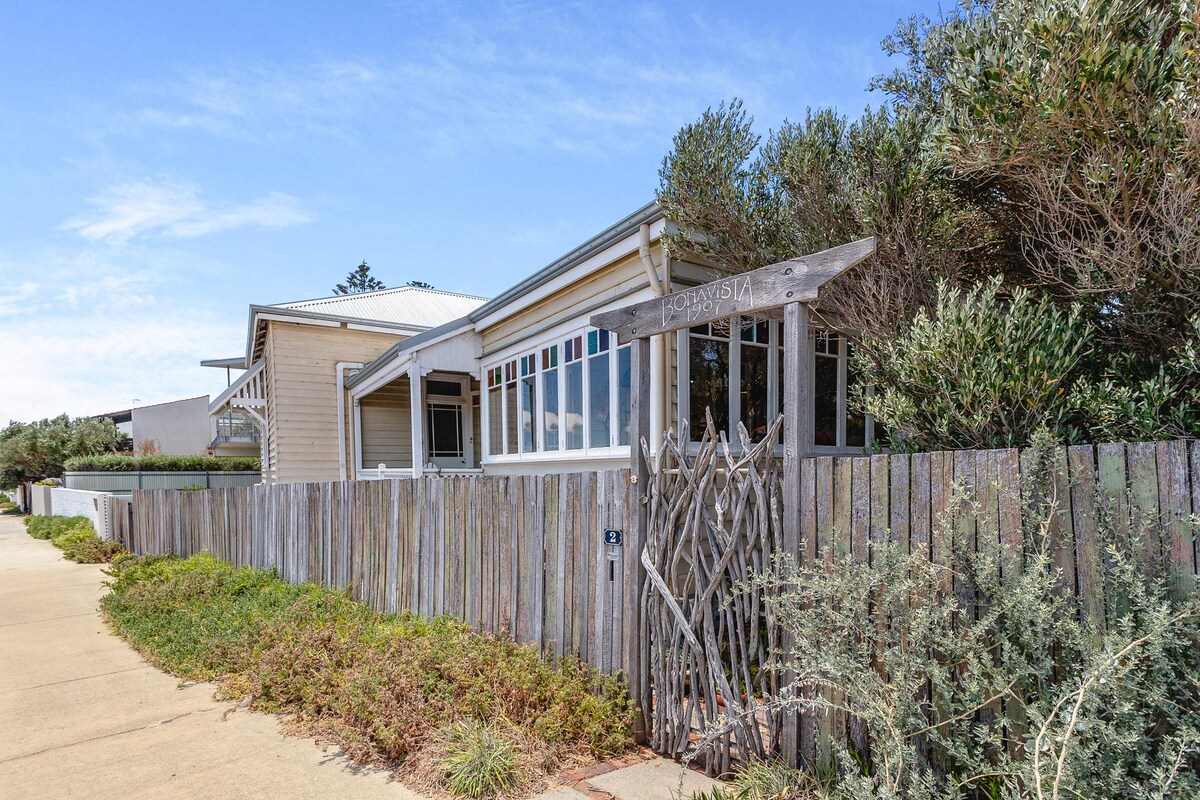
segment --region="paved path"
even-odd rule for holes
[[[251,712],[230,713],[234,704],[214,702],[212,684],[180,685],[177,679],[147,664],[104,625],[96,608],[103,591],[102,566],[69,563],[50,543],[29,538],[18,517],[0,516],[0,799],[98,798],[123,800],[177,798],[300,800],[307,798],[421,800],[421,796],[392,781],[382,771],[360,767],[306,739],[281,735],[275,717]],[[622,800],[673,800],[682,772],[676,763],[660,759],[638,762],[636,756],[618,764],[599,766],[542,795],[547,800],[589,800],[600,797]],[[683,774],[684,798],[713,782],[691,771]]]
[[[144,663],[134,651],[107,630],[96,611],[104,577],[99,566],[72,564],[47,542],[29,538],[18,518],[0,515],[0,799],[15,800],[38,798],[221,798],[383,798],[415,800],[420,796],[391,781],[380,771],[360,768],[315,746],[311,740],[280,735],[277,721],[269,715],[243,712],[223,716],[232,704],[213,702],[213,686],[201,683],[180,687],[176,679]]]

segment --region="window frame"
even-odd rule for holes
[[[536,339],[496,353],[482,367],[479,373],[486,391],[487,376],[496,368],[514,361],[518,364],[517,373],[523,358],[530,357],[535,361],[536,427],[534,433],[537,449],[525,449],[519,417],[517,429],[519,447],[516,452],[490,453],[490,437],[485,437],[481,445],[481,464],[494,464],[557,461],[580,461],[629,457],[631,446],[619,444],[620,434],[617,423],[620,417],[617,410],[620,399],[618,354],[632,345],[618,345],[616,334],[607,331],[608,347],[593,354],[589,353],[589,335],[595,332],[598,338],[601,330],[591,326],[560,329],[555,335]],[[601,354],[607,357],[609,418],[608,445],[591,446],[591,424],[592,406],[590,362]],[[567,449],[568,436],[565,418],[567,403],[567,367],[579,364],[582,375],[583,424],[581,448]],[[546,410],[556,411],[558,420],[557,445],[554,449],[546,449]],[[557,409],[546,409],[545,375],[552,372],[557,378]],[[578,340],[582,352],[570,362],[567,358],[566,343],[571,340]],[[509,431],[509,410],[506,395],[502,392],[502,431]],[[481,408],[483,430],[489,430],[492,421],[485,395]],[[554,367],[547,367],[542,354],[552,347],[557,347]],[[517,414],[521,414],[522,394],[518,388]],[[512,450],[505,441],[505,451]]]
[[[838,344],[836,445],[820,445],[809,443],[809,453],[815,455],[855,455],[869,451],[874,441],[874,421],[870,414],[864,415],[864,446],[846,445],[849,369],[848,365],[849,337],[837,331],[812,328],[809,334],[809,345],[812,349],[808,379],[811,387],[816,385],[816,337],[822,333],[836,337]],[[689,420],[688,438],[685,443],[689,452],[697,452],[700,444],[692,439],[691,419],[690,352],[692,332],[688,327],[676,331],[677,364],[676,433],[678,440],[683,441],[682,421]],[[741,451],[740,443],[735,434],[737,424],[742,420],[741,395],[742,345],[761,346],[753,343],[742,343],[741,326],[731,324],[729,342],[729,370],[728,383],[729,429],[725,432],[732,451]],[[767,413],[771,421],[782,413],[780,392],[783,322],[775,320],[766,320],[769,325],[767,376]],[[809,393],[810,406],[807,412],[814,423],[816,410],[815,393]],[[781,443],[776,450],[783,453]]]

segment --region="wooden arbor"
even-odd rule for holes
[[[872,237],[677,292],[592,317],[591,325],[614,332],[622,344],[632,341],[631,376],[632,411],[631,420],[633,506],[624,558],[628,585],[624,595],[626,673],[632,695],[640,706],[636,723],[638,737],[644,741],[649,733],[650,672],[647,624],[641,613],[642,590],[647,576],[641,557],[647,541],[650,467],[645,441],[650,429],[650,337],[722,319],[784,309],[784,342],[800,344],[808,341],[810,318],[808,304],[816,300],[823,285],[875,253],[875,241]],[[811,370],[812,352],[805,346],[787,346],[784,350],[784,426],[782,543],[792,553],[800,544],[800,461],[812,446],[813,434]],[[796,741],[783,741],[783,750],[795,753]]]

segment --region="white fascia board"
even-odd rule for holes
[[[346,323],[347,329],[358,331],[404,336],[408,331],[416,330],[418,331],[423,329],[417,328],[392,328],[380,326],[374,326],[355,323]]]
[[[557,293],[580,281],[589,274],[607,265],[638,251],[639,243],[639,230],[635,229],[625,237],[613,243],[581,263],[535,290],[476,322],[475,327],[477,331],[481,331],[533,305],[549,296]],[[653,245],[654,240],[661,238],[666,220],[660,219],[650,225],[650,237]]]
[[[464,323],[463,325],[452,330],[450,330],[435,338],[429,339],[411,347],[407,347],[407,341],[400,346],[404,348],[404,352],[416,353],[450,339],[460,336],[469,335],[478,338],[478,334],[474,327],[468,323]]]
[[[352,399],[357,400],[376,391],[407,372],[408,366],[413,359],[411,354],[398,355],[394,361],[381,369],[368,380],[349,389]]]
[[[312,325],[324,327],[341,327],[343,323],[333,320],[307,317],[293,316],[284,314],[270,313],[259,313],[256,318],[263,320]]]
[[[480,358],[480,362],[484,369],[523,354],[538,350],[562,337],[591,328],[590,319],[592,315],[620,308],[657,297],[648,285],[642,289],[572,318],[499,350],[485,353]]]

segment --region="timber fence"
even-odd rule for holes
[[[517,639],[556,654],[575,653],[603,672],[614,673],[624,666],[622,614],[626,569],[619,547],[604,544],[604,530],[626,528],[630,486],[628,470],[534,476],[436,476],[379,481],[300,483],[193,491],[153,490],[133,491],[134,523],[125,545],[134,553],[190,555],[205,551],[235,564],[275,569],[288,582],[312,582],[335,588],[352,587],[352,597],[381,612],[412,611],[425,616],[450,615],[489,631],[507,630]]]
[[[1061,591],[1075,602],[1080,615],[1105,629],[1104,547],[1097,532],[1101,522],[1144,543],[1144,558],[1168,574],[1179,593],[1195,591],[1197,583],[1196,512],[1200,512],[1200,442],[1181,441],[1060,447],[1044,454],[1053,485],[1030,486],[1039,454],[1032,450],[963,451],[848,457],[818,457],[801,460],[792,485],[773,447],[757,445],[737,462],[724,456],[710,428],[697,450],[687,452],[669,443],[651,481],[646,564],[649,581],[640,613],[648,626],[647,682],[634,690],[641,707],[650,711],[650,742],[657,751],[679,758],[691,747],[694,728],[727,731],[707,744],[701,760],[712,774],[725,773],[738,758],[778,756],[814,764],[833,742],[854,735],[854,724],[842,714],[795,714],[770,703],[787,679],[771,667],[774,652],[785,647],[784,633],[758,595],[743,588],[781,552],[806,565],[870,561],[884,542],[907,553],[920,552],[936,563],[954,565],[960,554],[999,545],[1004,569],[1021,569],[1027,523],[1046,523],[1050,551],[1061,576]],[[791,498],[799,498],[797,537],[790,541],[782,519]],[[1031,508],[1037,520],[1022,519]]]
[[[376,610],[452,615],[487,630],[504,630],[553,654],[575,653],[606,673],[628,669],[637,658],[642,677],[630,690],[651,719],[651,742],[664,754],[680,756],[696,723],[733,711],[720,677],[730,670],[763,677],[780,634],[757,606],[729,618],[705,612],[713,597],[730,599],[751,571],[761,570],[778,551],[805,563],[870,559],[872,547],[885,540],[945,563],[956,546],[974,550],[991,541],[1020,554],[1023,526],[1022,479],[1032,470],[1033,451],[992,450],[803,459],[791,485],[773,448],[762,448],[761,459],[739,462],[758,476],[725,495],[726,508],[714,514],[735,463],[703,448],[699,456],[676,448],[652,479],[632,487],[630,470],[538,476],[469,476],[279,485],[197,491],[150,490],[133,492],[133,525],[124,542],[132,552],[190,554],[206,551],[237,564],[277,569],[283,579],[352,588],[353,596]],[[1064,593],[1074,597],[1082,614],[1104,625],[1103,549],[1096,537],[1100,514],[1118,528],[1145,536],[1147,552],[1169,572],[1181,592],[1197,586],[1196,514],[1200,512],[1200,441],[1172,441],[1055,448],[1050,538]],[[732,759],[761,751],[810,761],[849,730],[805,716],[772,719],[764,731],[724,737],[708,761],[709,770],[724,771]],[[640,506],[648,513],[650,581],[634,585],[642,553],[605,541],[605,531],[631,528],[631,510]],[[799,539],[791,542],[779,519],[793,497],[799,503]],[[684,650],[687,641],[704,641],[717,661],[701,664]],[[779,689],[778,676],[745,682],[767,697]],[[717,687],[707,697],[694,694],[708,682]],[[645,505],[635,504],[641,492],[653,495]]]

